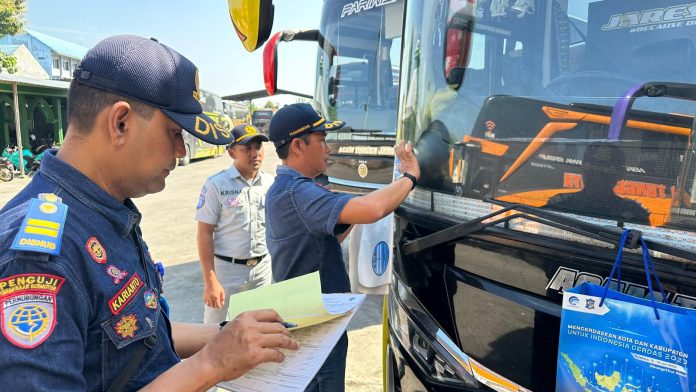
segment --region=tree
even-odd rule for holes
[[[26,8],[26,0],[0,0],[0,36],[10,35],[14,35],[22,31],[25,23],[24,16]],[[17,62],[15,57],[0,51],[0,66],[4,70],[11,74],[17,72]]]
[[[278,107],[278,104],[275,103],[269,100],[270,101],[266,101],[264,108],[273,109]]]

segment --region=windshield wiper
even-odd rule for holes
[[[423,251],[429,248],[454,241],[469,235],[514,219],[520,218],[539,223],[607,243],[618,244],[623,232],[623,228],[612,226],[596,224],[565,216],[552,212],[522,204],[513,204],[491,199],[487,199],[483,201],[502,206],[503,208],[490,214],[464,222],[415,240],[404,243],[402,247],[402,254],[407,255]],[[645,239],[646,244],[651,250],[690,260],[696,261],[696,253],[660,242]],[[642,234],[640,230],[630,229],[628,239],[626,243],[626,248],[635,249],[639,247]],[[509,211],[516,212],[506,216]]]

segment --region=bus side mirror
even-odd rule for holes
[[[254,51],[264,44],[270,35],[272,28],[274,16],[274,8],[272,0],[228,0],[228,7],[231,20],[234,28],[245,49],[250,52]]]
[[[297,40],[300,41],[312,41],[319,42],[319,30],[286,30],[284,31],[275,33],[268,42],[264,48],[263,57],[263,66],[264,82],[269,96],[275,95],[277,91],[277,70],[278,66],[277,53],[277,46],[280,41],[288,42]]]
[[[283,33],[281,32],[276,32],[266,45],[263,52],[263,70],[264,82],[268,95],[271,96],[275,95],[277,91],[277,45]]]

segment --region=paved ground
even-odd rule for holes
[[[164,263],[167,267],[165,279],[165,294],[171,305],[172,319],[176,321],[198,322],[202,321],[203,308],[202,299],[202,281],[196,246],[196,224],[194,217],[200,189],[206,177],[226,168],[231,164],[230,157],[224,156],[195,161],[189,165],[175,169],[167,180],[166,190],[134,201],[143,214],[142,231],[154,258]],[[346,385],[347,391],[381,391],[381,330],[382,296],[370,296],[349,325],[349,346]],[[9,183],[0,183],[0,207],[28,183],[28,179],[16,178]],[[272,144],[266,143],[266,158],[263,169],[274,174],[278,162]]]

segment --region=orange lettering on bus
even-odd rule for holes
[[[618,181],[614,189],[614,193],[621,196],[636,196],[652,198],[657,198],[664,199],[672,196],[666,194],[666,187],[665,185],[650,183],[639,182],[635,181],[622,180]]]
[[[582,175],[574,173],[569,173],[565,172],[563,180],[563,187],[567,189],[583,189],[583,182]]]

